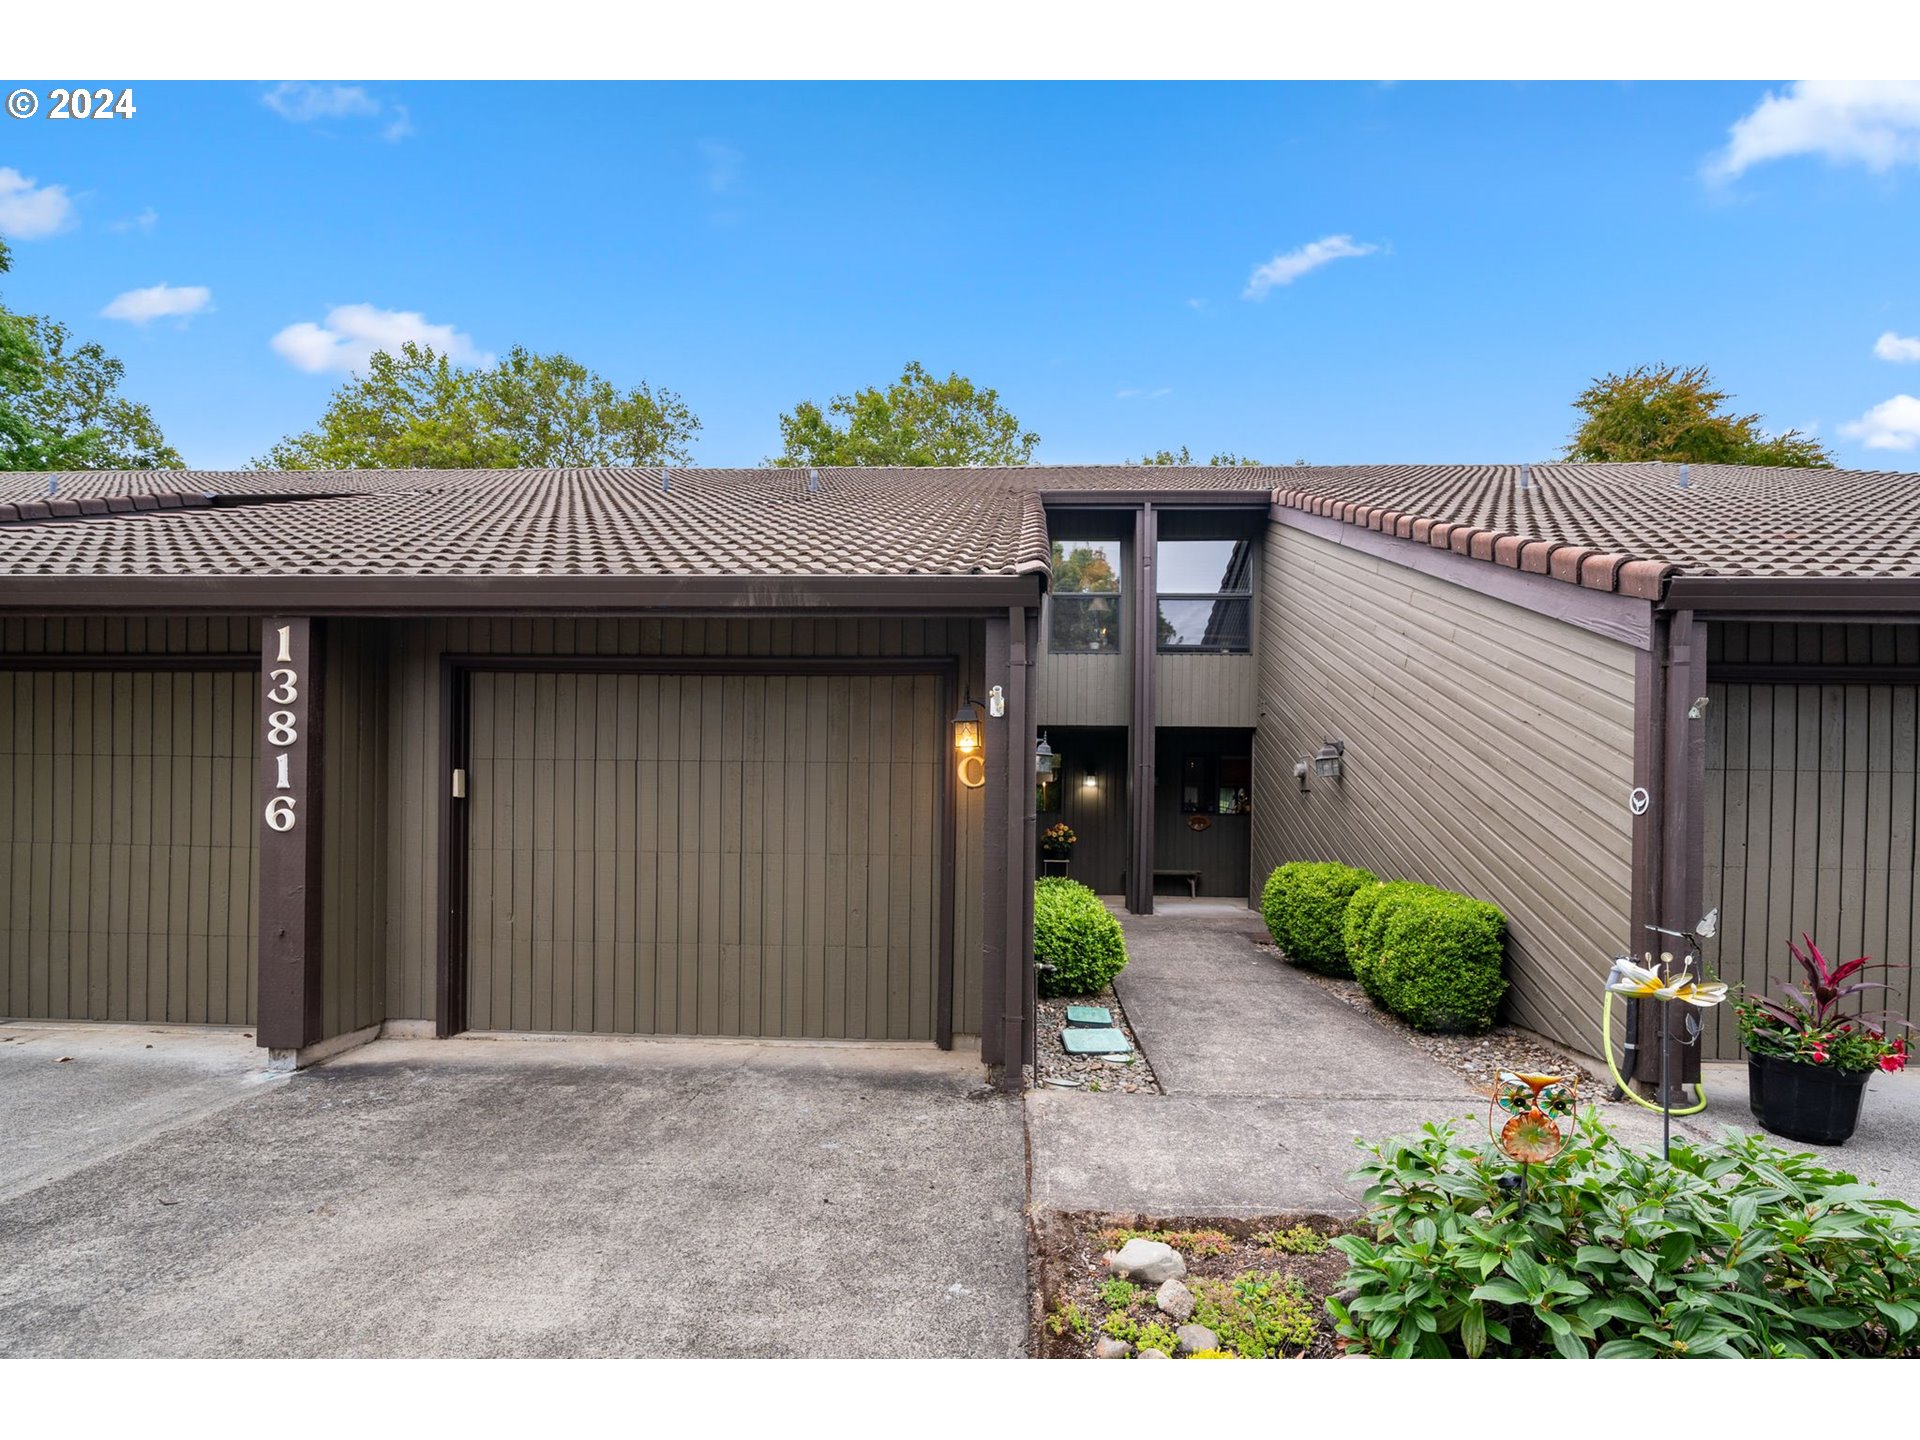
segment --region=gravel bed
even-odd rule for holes
[[[1190,1245],[1176,1244],[1188,1266],[1188,1277],[1229,1278],[1250,1270],[1282,1274],[1300,1282],[1318,1318],[1316,1336],[1299,1358],[1333,1358],[1341,1353],[1323,1302],[1340,1287],[1346,1271],[1346,1256],[1330,1248],[1311,1254],[1282,1254],[1260,1243],[1263,1233],[1303,1225],[1327,1238],[1355,1228],[1350,1220],[1324,1216],[1274,1215],[1259,1217],[1156,1217],[1078,1212],[1053,1212],[1035,1218],[1030,1230],[1031,1333],[1028,1354],[1041,1359],[1090,1359],[1108,1308],[1099,1295],[1099,1283],[1108,1276],[1102,1256],[1119,1241],[1111,1232],[1117,1226],[1130,1230],[1205,1232],[1226,1243],[1224,1250],[1200,1253]],[[1127,1312],[1136,1318],[1174,1325],[1152,1305],[1152,1287],[1145,1287]],[[1066,1323],[1068,1315],[1084,1317],[1083,1328]]]
[[[1161,1089],[1111,985],[1096,995],[1039,999],[1038,1083],[1042,1086],[1106,1093],[1161,1093]],[[1134,1046],[1132,1063],[1116,1063],[1093,1056],[1069,1056],[1062,1047],[1060,1033],[1066,1026],[1066,1008],[1075,1005],[1099,1005],[1111,1010],[1117,1026]]]
[[[1406,1043],[1460,1075],[1474,1092],[1489,1097],[1500,1070],[1555,1074],[1576,1081],[1582,1104],[1611,1104],[1611,1083],[1597,1078],[1589,1067],[1543,1037],[1516,1027],[1501,1024],[1478,1034],[1426,1034],[1415,1030],[1375,1003],[1355,980],[1331,977],[1288,963],[1273,944],[1257,941],[1258,947],[1295,973],[1367,1017],[1372,1022],[1399,1035]]]

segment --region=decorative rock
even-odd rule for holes
[[[1140,1352],[1137,1358],[1142,1359],[1166,1359],[1170,1358],[1165,1352],[1157,1348],[1150,1347]]]
[[[1158,1289],[1155,1299],[1158,1309],[1179,1323],[1187,1321],[1193,1313],[1195,1300],[1190,1290],[1178,1278],[1169,1278]]]
[[[1359,1297],[1360,1291],[1358,1287],[1348,1287],[1335,1292],[1331,1298],[1345,1305],[1350,1305]]]
[[[1095,1358],[1108,1359],[1126,1358],[1132,1354],[1133,1347],[1129,1342],[1112,1337],[1103,1336],[1096,1343],[1094,1350]]]
[[[1107,1267],[1114,1275],[1137,1283],[1156,1286],[1167,1280],[1180,1278],[1187,1272],[1184,1260],[1172,1247],[1161,1242],[1137,1238],[1129,1240],[1118,1252],[1109,1252],[1106,1258]]]
[[[1178,1344],[1178,1354],[1188,1354],[1203,1350],[1213,1350],[1219,1348],[1218,1338],[1212,1330],[1200,1324],[1183,1324],[1175,1331]]]

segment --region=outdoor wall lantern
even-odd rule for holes
[[[1093,769],[1089,768],[1084,775],[1082,784],[1084,789],[1091,791],[1098,789],[1098,779],[1097,774]]]
[[[1321,779],[1341,780],[1343,772],[1344,740],[1327,739],[1313,757],[1314,774]]]
[[[954,746],[957,753],[964,757],[979,754],[982,744],[982,723],[979,716],[979,708],[969,695],[960,705],[953,718]]]
[[[1056,757],[1043,731],[1034,754],[1036,778],[1045,779],[1054,774],[1056,766]]]

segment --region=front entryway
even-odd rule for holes
[[[944,795],[937,674],[659,673],[474,672],[470,681],[469,839],[466,1024],[472,1030],[554,1031],[903,1041],[937,1039]]]

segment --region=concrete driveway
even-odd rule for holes
[[[1018,1355],[1025,1337],[1025,1165],[1019,1101],[985,1091],[978,1060],[928,1049],[479,1040],[381,1041],[297,1076],[266,1081],[256,1068],[213,1078],[218,1094],[179,1081],[175,1114],[153,1100],[146,1134],[109,1126],[94,1143],[40,1144],[40,1158],[0,1174],[0,1355],[480,1355]],[[68,1041],[0,1046],[0,1128],[45,1133],[73,1114],[104,1113],[160,1072],[144,1048],[58,1066],[58,1082],[35,1073],[74,1047]]]

